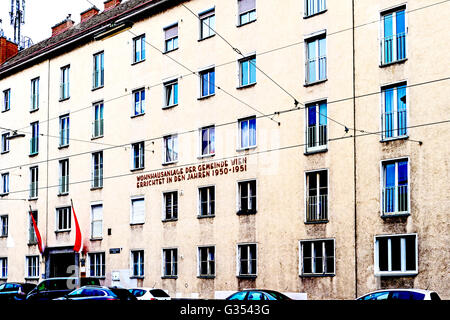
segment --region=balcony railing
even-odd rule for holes
[[[69,191],[69,176],[67,175],[65,176],[60,177],[59,182],[59,194],[67,194]]]
[[[401,33],[383,38],[381,40],[381,58],[382,64],[388,64],[397,61],[402,60],[406,58],[406,33]]]
[[[92,185],[91,183],[92,188],[99,188],[103,187],[103,169],[95,169],[92,174]]]
[[[101,70],[97,70],[93,72],[93,87],[94,89],[97,88],[104,86],[104,71],[103,69]]]
[[[38,182],[32,182],[30,183],[29,192],[29,197],[30,199],[37,198],[38,196]]]
[[[61,83],[60,86],[60,100],[63,100],[69,98],[70,94],[69,89],[69,84],[68,82],[66,83]]]
[[[406,110],[397,112],[383,113],[382,116],[382,125],[383,131],[382,135],[383,139],[391,138],[396,137],[405,136],[407,132],[406,127],[407,129],[407,119]]]
[[[30,155],[33,155],[38,153],[39,151],[39,141],[38,137],[34,137],[30,139]]]
[[[103,136],[104,128],[104,120],[102,119],[98,120],[95,120],[93,123],[93,137],[98,137]]]
[[[306,222],[320,222],[328,220],[328,194],[316,196],[308,196],[307,198],[306,211],[307,209],[306,218]]]
[[[317,126],[311,126],[307,128],[306,136],[307,138],[307,149],[308,151],[312,151],[316,149],[326,149],[327,145],[327,125],[321,125]]]
[[[32,94],[31,97],[31,108],[32,112],[33,110],[37,110],[39,107],[39,94]]]
[[[382,202],[383,208],[383,215],[406,214],[409,212],[409,205],[408,207],[409,199],[409,190],[408,185],[400,185],[402,186],[387,187],[383,188],[383,197]]]
[[[317,58],[309,59],[306,63],[306,83],[312,83],[318,81],[325,80],[327,76],[326,69],[327,71],[327,57],[325,56],[321,56]]]
[[[69,129],[64,129],[60,131],[60,135],[59,144],[60,147],[69,145]]]

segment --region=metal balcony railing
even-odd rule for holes
[[[326,149],[327,145],[327,125],[314,125],[316,126],[311,126],[307,128],[306,132],[307,142],[307,150],[309,151],[313,149]]]
[[[59,182],[59,194],[67,194],[69,191],[69,176],[67,175],[65,176],[60,177]]]
[[[93,137],[96,137],[103,136],[104,130],[104,120],[102,119],[98,120],[95,120],[92,125],[93,125]]]
[[[406,58],[406,33],[401,33],[383,38],[381,40],[381,58],[382,64],[388,64],[397,61],[402,60]]]
[[[38,137],[34,137],[30,139],[30,154],[33,155],[38,153],[39,151],[39,139]]]
[[[408,207],[409,199],[409,190],[408,185],[400,185],[402,186],[387,187],[383,188],[382,210],[384,215],[399,214],[404,214],[409,212],[409,205]]]
[[[307,208],[306,219],[307,222],[313,222],[328,221],[328,194],[316,196],[308,196],[307,199],[306,210]]]
[[[398,137],[406,135],[407,131],[407,119],[406,110],[401,111],[386,113],[382,113],[382,135],[383,139],[391,138],[394,137]]]
[[[92,178],[92,185],[91,183],[92,188],[101,188],[103,185],[103,169],[96,169],[93,171]]]

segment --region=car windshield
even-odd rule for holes
[[[238,292],[229,297],[228,300],[244,300],[245,297],[247,293],[246,291],[241,291],[243,292]]]
[[[266,293],[277,300],[289,300],[289,297],[288,297],[281,293],[274,291],[266,291]]]
[[[150,290],[150,293],[155,297],[162,297],[167,298],[165,297],[170,297],[164,290],[158,289],[152,289],[154,290]]]
[[[77,289],[69,293],[68,296],[81,296],[83,291],[83,289],[81,288],[79,289]]]
[[[387,300],[389,295],[389,293],[388,291],[385,291],[381,292],[377,292],[370,294],[367,295],[359,299],[360,300]]]
[[[140,289],[130,289],[129,292],[137,297],[142,297],[146,292],[146,290]]]

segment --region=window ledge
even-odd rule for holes
[[[33,113],[39,110],[39,107],[38,107],[34,109],[30,109],[30,111],[28,112]]]
[[[215,214],[210,214],[212,215],[197,215],[198,220],[199,219],[212,218],[216,217],[215,216]]]
[[[141,59],[143,60],[136,61],[131,63],[132,66],[142,63],[146,61],[146,59]]]
[[[90,190],[92,191],[99,190],[103,189],[103,186],[98,186],[100,187],[91,187]]]
[[[93,91],[94,91],[104,88],[104,85],[100,85],[102,86],[94,87],[90,90]]]
[[[324,13],[328,11],[328,9],[325,9],[323,10],[310,15],[305,15],[304,14],[303,19],[306,19],[311,18]]]
[[[215,279],[215,275],[200,275],[196,277],[199,279]]]
[[[136,226],[140,226],[145,224],[145,222],[130,222],[130,225],[131,227]]]
[[[60,150],[65,149],[69,147],[69,144],[65,144],[67,145],[62,145],[58,146],[59,151]]]
[[[38,200],[38,197],[29,197],[28,200],[30,201],[34,201]]]
[[[240,85],[237,87],[235,88],[238,90],[242,90],[248,88],[254,87],[257,83],[258,82],[253,82],[255,83],[251,83],[244,85]]]
[[[215,36],[217,34],[213,34],[211,35],[210,35],[206,37],[198,39],[198,42],[200,42],[211,38]]]
[[[2,151],[1,153],[2,155],[5,154],[9,153],[11,151],[9,150],[5,151]]]
[[[30,157],[34,157],[38,155],[40,153],[38,152],[34,153],[30,153],[29,156]]]
[[[382,219],[394,218],[407,217],[411,215],[409,212],[406,212],[402,213],[382,213],[381,216]]]
[[[62,193],[58,193],[57,196],[60,197],[69,195],[69,192],[66,192]]]
[[[172,218],[168,219],[164,219],[160,220],[164,223],[167,222],[174,222],[178,221],[178,218]]]
[[[257,210],[245,211],[240,210],[236,212],[236,214],[241,216],[250,215],[255,215],[257,212]]]
[[[178,163],[178,160],[175,161],[167,162],[162,163],[163,166],[167,166],[172,165]]]
[[[179,277],[177,276],[161,276],[161,279],[176,279]]]
[[[311,221],[305,221],[304,224],[310,224],[308,225],[319,224],[325,224],[329,222],[328,218],[327,220],[323,220]]]
[[[163,52],[163,54],[167,54],[171,52],[175,51],[179,49],[179,47],[177,47],[177,48],[166,51]]]
[[[174,107],[178,106],[178,102],[177,104],[168,105],[166,106],[162,106],[162,108],[163,110],[170,109]]]
[[[246,22],[241,24],[237,24],[236,27],[242,27],[255,22],[258,20],[256,19],[254,19],[254,20]]]
[[[36,281],[40,279],[39,277],[24,277],[25,280],[34,281]]]
[[[0,197],[4,197],[9,195],[9,192],[4,192],[6,193],[0,193]]]
[[[210,154],[200,155],[196,158],[200,160],[202,159],[206,159],[211,158],[215,156],[215,153]]]
[[[71,231],[71,229],[66,229],[68,230],[55,230],[55,234],[70,233]]]
[[[211,94],[210,94],[203,96],[198,97],[197,100],[205,100],[214,96],[215,96],[215,93]]]
[[[312,278],[329,277],[334,277],[337,275],[334,273],[325,274],[327,273],[323,274],[300,274],[299,277],[304,278]]]
[[[412,276],[417,276],[419,272],[415,271],[411,271],[409,272],[375,272],[374,275],[380,277],[395,277]]]
[[[129,277],[131,278],[129,279],[144,279],[145,277],[146,276],[141,276],[133,275]]]
[[[309,149],[309,150],[307,149],[304,153],[304,155],[311,155],[320,153],[324,153],[328,151],[328,149],[326,145],[325,147],[318,149],[320,148],[316,149]]]
[[[10,107],[9,109],[5,109],[1,111],[3,113],[9,111],[10,111]]]
[[[382,143],[387,143],[393,141],[400,140],[404,140],[409,139],[409,136],[408,135],[404,135],[402,136],[393,137],[387,138],[383,138],[379,141]]]
[[[305,87],[309,87],[311,86],[320,84],[325,82],[329,79],[321,79],[323,80],[319,80],[312,82],[308,82],[303,85]]]
[[[70,99],[70,97],[66,97],[68,98],[60,98],[59,101],[60,102],[66,101]]]
[[[388,67],[396,64],[400,64],[404,63],[409,59],[407,58],[403,58],[405,59],[398,60],[388,63],[384,64],[380,64],[379,67],[382,68]]]
[[[5,239],[9,236],[6,235],[0,235],[0,239]]]
[[[145,115],[145,112],[142,112],[142,113],[131,115],[130,118],[133,118],[131,119],[141,117]]]
[[[145,169],[144,167],[139,167],[141,168],[133,168],[129,170],[132,172],[134,172],[141,171]]]
[[[95,136],[91,137],[91,140],[94,140],[99,139],[104,137],[104,135],[98,135],[100,136]]]
[[[257,148],[256,144],[255,146],[246,147],[244,148],[240,148],[236,149],[237,152],[241,152],[250,150],[255,149]]]
[[[242,279],[256,279],[257,277],[257,275],[238,275],[235,277]]]
[[[91,237],[89,240],[92,241],[101,241],[104,239],[102,237],[94,238]]]

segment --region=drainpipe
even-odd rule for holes
[[[49,220],[49,140],[50,134],[49,130],[50,122],[49,120],[50,106],[50,59],[48,59],[48,64],[47,87],[47,136],[46,165],[46,234],[45,239],[46,247],[48,246]],[[49,271],[45,269],[46,279],[49,275]],[[49,265],[47,262],[45,266]],[[49,257],[46,258],[49,259]]]
[[[357,182],[356,143],[356,86],[355,82],[356,78],[355,67],[355,2],[356,1],[352,0],[352,54],[353,74],[352,78],[353,84],[353,126],[354,130],[353,141],[353,157],[354,191],[354,256],[355,290],[355,298],[359,297],[358,296],[358,251],[357,242],[358,238],[357,227]]]

